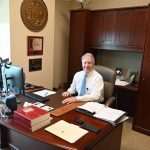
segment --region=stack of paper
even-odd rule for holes
[[[126,112],[124,111],[111,108],[99,103],[95,102],[87,102],[87,103],[81,106],[78,106],[78,108],[89,112],[93,113],[93,117],[103,120],[107,121],[114,125],[119,122],[122,118],[122,117],[126,115]]]
[[[115,85],[125,86],[129,84],[128,82],[117,79],[116,78]]]

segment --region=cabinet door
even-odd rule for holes
[[[148,27],[146,36],[146,40],[144,54],[142,67],[140,80],[140,84],[138,97],[136,107],[136,112],[134,121],[133,128],[134,129],[143,133],[150,135],[150,102],[149,97],[150,99],[150,93],[149,89],[150,85],[150,68],[149,70],[150,63],[150,59],[149,61],[150,55],[150,18],[148,22]]]
[[[131,9],[123,10],[119,10],[117,13],[117,26],[116,37],[115,42],[117,46],[121,46],[131,48],[132,50],[141,51],[144,49],[145,38],[146,34],[147,25],[148,15],[148,10],[146,7],[144,8]]]
[[[130,88],[126,87],[128,88],[124,87],[116,86],[115,89],[116,99],[117,105],[117,109],[119,109],[127,112],[127,115],[130,116],[134,117],[135,111],[135,104],[137,96],[137,88],[134,88],[130,87],[132,88],[128,87]]]
[[[91,15],[91,23],[89,28],[88,39],[88,43],[91,45],[97,45],[101,44],[103,32],[103,24],[104,16],[103,12],[100,11],[100,12],[95,11],[97,12],[92,12]]]
[[[137,9],[134,9],[132,12],[132,27],[131,31],[130,46],[136,47],[140,50],[143,50],[144,48],[145,39],[147,26],[148,14],[148,8],[141,8]]]
[[[68,83],[70,84],[72,81],[74,75],[77,71],[81,70],[81,57],[85,51],[85,32],[86,34],[85,28],[87,16],[89,12],[88,10],[79,10],[75,11],[71,11],[70,18],[70,36],[69,47],[68,64]]]
[[[105,11],[104,16],[103,31],[103,35],[102,44],[107,45],[107,44],[109,45],[113,45],[115,41],[116,25],[116,17],[117,11],[112,10],[110,11]]]
[[[131,29],[131,10],[118,10],[117,15],[117,25],[116,25],[117,27],[115,42],[117,46],[129,46],[130,37]]]

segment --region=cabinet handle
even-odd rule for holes
[[[144,81],[145,79],[146,78],[141,79]]]
[[[130,40],[128,43],[129,47],[131,44]]]

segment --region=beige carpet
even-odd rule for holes
[[[133,130],[132,129],[132,119],[128,119],[128,120],[124,122],[123,129],[122,142],[121,146],[121,150],[150,150],[150,136],[145,135],[140,133]]]

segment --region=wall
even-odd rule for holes
[[[9,0],[0,0],[0,17],[1,15],[0,20],[0,58],[1,56],[3,60],[4,59],[10,57],[10,32],[9,28],[10,30],[9,21]]]
[[[149,0],[86,0],[90,2],[86,5],[85,6],[86,9],[90,9],[93,10],[98,9],[96,10],[102,9],[117,8],[126,7],[130,7],[141,6],[148,5],[150,2]],[[78,9],[80,8],[75,1],[72,1],[72,3],[70,3],[72,8],[74,9]]]
[[[111,68],[115,70],[116,68],[120,68],[122,69],[122,73],[124,76],[126,80],[129,76],[131,72],[135,72],[139,73],[141,68],[142,61],[143,55],[143,53],[137,52],[129,52],[121,51],[117,51],[111,50],[113,51],[105,50],[99,50],[97,54],[97,64],[106,66]]]
[[[60,83],[67,81],[67,77],[68,63],[68,55],[69,37],[69,3],[63,0],[56,0],[55,11],[55,29],[54,46],[54,71],[53,73],[54,77],[54,81],[53,83],[54,87],[58,87]]]
[[[148,5],[150,2],[149,0],[90,0],[91,2],[88,7],[92,9],[102,9],[115,8],[128,7],[141,6]]]
[[[29,82],[38,85],[42,85],[48,88],[52,88],[53,86],[53,77],[54,57],[54,36],[55,6],[55,0],[44,0],[48,10],[48,21],[45,27],[42,31],[38,32],[32,32],[26,28],[22,21],[20,14],[20,8],[22,1],[15,0],[11,0],[10,3],[10,29],[11,35],[10,39],[11,43],[11,59],[13,63],[15,65],[23,67],[26,75],[26,82]],[[43,50],[44,54],[43,55],[35,56],[27,56],[27,36],[43,36],[44,38],[44,45]],[[27,61],[32,58],[42,58],[42,70],[40,71],[29,72],[29,62]]]

